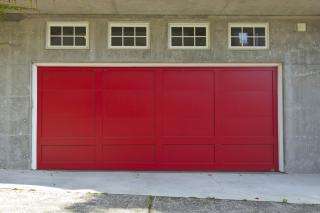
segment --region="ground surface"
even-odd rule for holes
[[[198,212],[211,212],[224,213],[228,212],[241,213],[253,213],[257,212],[266,213],[297,213],[320,212],[320,205],[292,204],[270,202],[238,201],[192,198],[180,198],[160,197],[146,196],[124,195],[114,195],[64,190],[52,190],[14,189],[0,189],[0,212],[21,213],[28,212],[94,212],[131,213],[145,212],[160,213],[172,212],[177,213],[181,212],[185,213]]]
[[[261,201],[280,202],[287,201],[288,203],[305,204],[320,204],[320,174],[292,174],[270,173],[238,173],[196,172],[98,172],[58,171],[0,170],[0,188],[5,188],[12,189],[16,188],[28,190],[30,189],[50,191],[53,193],[60,190],[68,190],[72,192],[85,192],[96,193],[119,194],[173,197],[180,197],[211,198],[226,200],[238,200]]]

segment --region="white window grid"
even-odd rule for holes
[[[269,47],[269,24],[267,23],[229,23],[228,31],[229,43],[229,49],[242,50],[251,50],[268,49]],[[253,46],[244,46],[242,43],[241,46],[232,46],[231,41],[232,38],[238,38],[238,36],[232,36],[231,33],[231,29],[233,28],[241,28],[241,33],[243,33],[243,29],[246,28],[252,28],[253,30],[253,36],[248,36],[248,38],[252,38],[253,40]],[[255,29],[257,28],[264,28],[265,30],[265,35],[263,36],[256,36],[255,33]],[[265,40],[265,46],[256,46],[255,39],[256,38],[264,38]]]
[[[47,36],[46,40],[47,40],[46,44],[46,48],[49,49],[88,49],[89,47],[89,22],[48,22],[47,25]],[[85,27],[86,29],[86,33],[85,35],[77,36],[75,34],[75,29],[77,27]],[[76,46],[75,43],[75,39],[76,37],[83,38],[85,38],[86,43],[85,46]],[[63,35],[63,27],[73,27],[74,29],[73,31],[74,33],[73,35]],[[74,38],[73,45],[63,45],[63,37],[72,37]],[[51,27],[61,27],[61,34],[59,35],[51,35]],[[61,39],[61,45],[51,45],[51,38],[53,37],[60,37]]]
[[[208,49],[209,47],[209,37],[210,33],[209,28],[209,24],[207,23],[169,23],[168,28],[168,45],[169,49]],[[174,28],[175,27],[179,27],[183,28],[186,27],[190,27],[194,28],[194,35],[192,36],[188,36],[184,35],[184,30],[182,30],[182,35],[180,36],[172,36],[172,28]],[[183,46],[172,46],[172,38],[182,38],[182,45]],[[194,38],[194,45],[192,46],[184,46],[184,40],[183,38]],[[196,28],[206,28],[206,36],[197,36],[196,33]],[[196,38],[205,38],[206,40],[206,45],[204,46],[196,46]]]
[[[126,22],[127,23],[118,22],[120,23],[112,22],[110,24],[109,22],[108,39],[108,47],[111,49],[149,49],[150,47],[150,34],[149,23],[136,23]],[[134,42],[134,45],[132,46],[123,46],[125,45],[119,46],[113,46],[112,43],[112,39],[113,37],[116,38],[121,38],[122,40],[122,44],[124,44],[124,38],[133,38]],[[142,36],[136,35],[136,28],[137,28],[140,27],[146,28],[146,36]],[[113,36],[112,34],[112,29],[113,27],[117,27],[122,28],[122,34],[121,36],[117,35]],[[146,46],[136,46],[136,38],[146,38]],[[133,27],[134,29],[134,35],[130,36],[131,35],[124,35],[124,28],[126,27]]]

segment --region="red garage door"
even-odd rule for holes
[[[38,169],[101,169],[124,170],[217,170],[240,171],[278,171],[277,142],[277,68],[119,68],[39,67],[38,75]]]

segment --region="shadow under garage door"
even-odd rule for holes
[[[213,170],[236,171],[278,171],[277,110],[277,68],[166,68],[145,68],[52,67],[38,67],[38,76],[37,149],[38,169],[94,169],[127,170]]]

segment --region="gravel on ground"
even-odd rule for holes
[[[0,212],[6,213],[54,212],[101,212],[124,213],[180,213],[187,213],[191,212],[202,213],[210,212],[223,213],[229,212],[234,213],[291,213],[307,213],[309,212],[316,213],[320,212],[320,205],[300,204],[291,204],[284,202],[280,203],[274,202],[250,201],[218,200],[211,198],[202,199],[198,198],[181,198],[126,195],[115,195],[100,193],[91,193],[83,191],[66,190],[62,189],[56,190],[14,189],[6,189],[2,188],[0,191]]]

